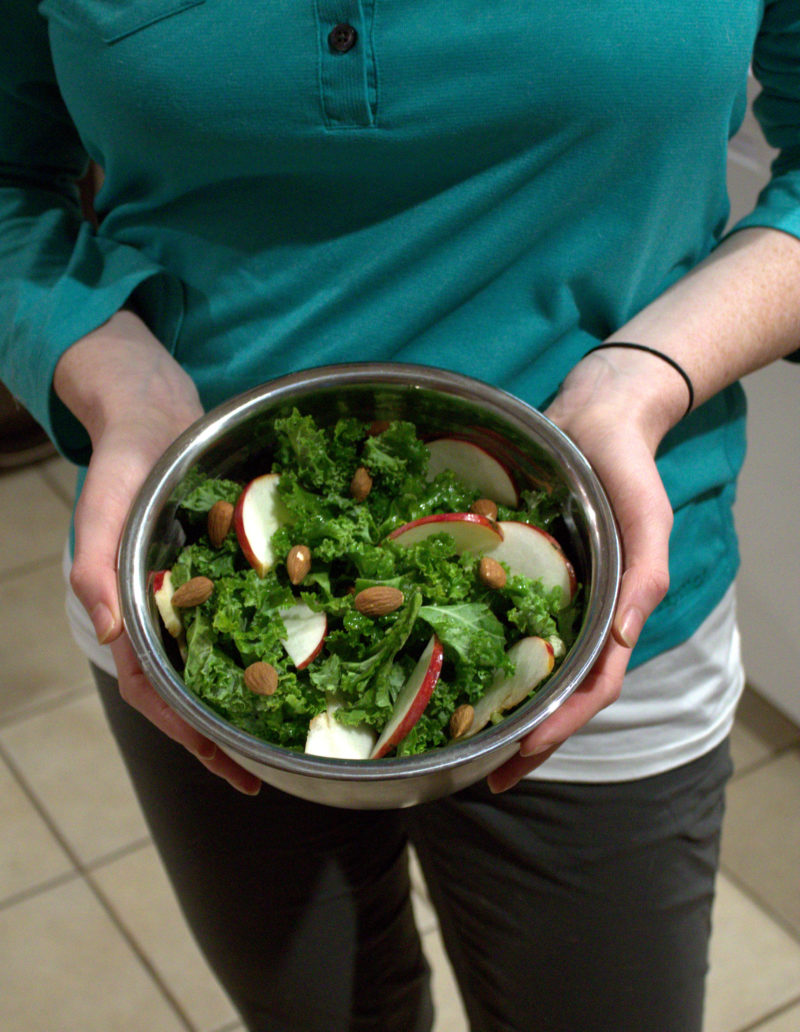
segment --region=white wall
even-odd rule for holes
[[[742,555],[742,566],[738,582],[740,624],[745,665],[749,682],[788,716],[800,724],[800,537],[796,510],[800,502],[800,366],[781,361],[744,379],[749,408],[748,454],[739,488],[736,512]],[[750,114],[731,146],[729,168],[732,222],[750,210],[767,175],[772,154]]]

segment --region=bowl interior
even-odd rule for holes
[[[608,501],[586,461],[569,440],[542,415],[511,396],[469,378],[424,367],[358,364],[307,371],[257,388],[208,413],[166,452],[147,480],[130,513],[120,552],[120,588],[126,627],[146,675],[165,700],[204,733],[237,754],[282,770],[321,777],[335,768],[337,777],[382,780],[462,764],[517,740],[557,708],[584,677],[602,647],[610,627],[620,574],[619,541]],[[480,445],[506,465],[519,489],[545,489],[559,500],[560,516],[551,530],[571,560],[583,592],[584,612],[577,640],[553,676],[533,698],[500,722],[471,738],[419,756],[367,761],[338,761],[303,755],[268,744],[231,726],[185,688],[147,585],[151,572],[171,566],[186,537],[176,514],[192,469],[243,482],[269,470],[274,442],[273,421],[295,408],[326,426],[347,415],[364,421],[402,419],[414,422],[422,436],[458,435]]]

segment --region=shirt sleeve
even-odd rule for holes
[[[88,157],[59,93],[50,55],[46,22],[37,12],[36,3],[0,0],[0,22],[3,26],[3,43],[0,49],[0,378],[50,435],[64,455],[81,464],[88,459],[88,436],[52,391],[53,374],[61,354],[77,340],[106,321],[140,288],[147,290],[156,278],[168,312],[167,327],[178,322],[183,298],[179,282],[137,250],[102,237],[82,216],[76,181],[87,167]]]

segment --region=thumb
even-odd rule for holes
[[[72,589],[89,614],[99,643],[106,644],[116,639],[123,629],[117,586],[117,553],[124,523],[133,498],[147,472],[147,468],[132,460],[130,453],[125,462],[113,449],[101,445],[93,455],[75,513],[75,549],[70,578]]]

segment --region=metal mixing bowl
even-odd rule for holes
[[[592,469],[573,443],[540,413],[506,393],[475,380],[431,367],[360,363],[316,368],[275,380],[236,397],[202,417],[169,448],[147,478],[129,514],[119,553],[119,584],[125,626],[145,674],[160,696],[190,723],[250,771],[283,791],[326,804],[356,809],[397,808],[437,798],[475,783],[516,753],[519,740],[554,712],[581,682],[594,663],[609,634],[621,573],[620,543],[610,505]],[[563,499],[558,525],[553,529],[571,560],[584,591],[585,609],[577,640],[551,678],[532,699],[493,726],[467,739],[421,755],[372,761],[331,760],[275,747],[232,726],[190,692],[170,659],[148,583],[152,571],[171,566],[183,542],[183,530],[176,516],[186,476],[194,468],[243,482],[269,468],[273,420],[295,408],[327,425],[344,415],[369,421],[399,418],[413,421],[424,435],[464,434],[493,454],[512,472],[518,487],[548,487]]]

